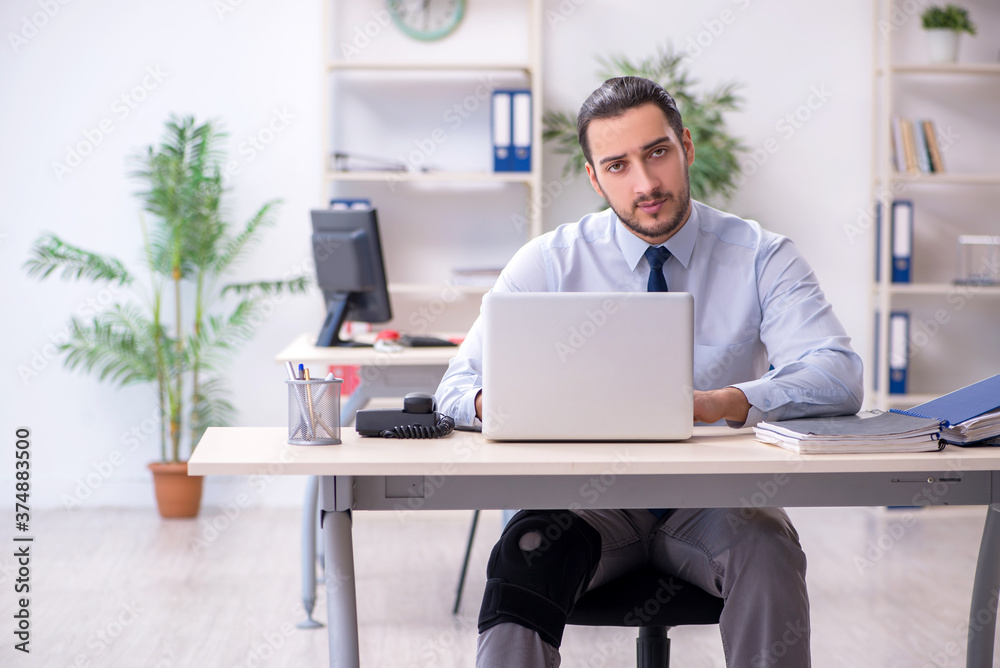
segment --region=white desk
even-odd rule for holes
[[[330,666],[359,667],[356,596],[350,512],[354,510],[387,510],[401,512],[440,509],[699,507],[732,507],[737,512],[752,512],[753,507],[780,506],[989,505],[970,610],[970,624],[981,631],[969,634],[968,668],[991,667],[996,619],[991,615],[985,624],[979,612],[996,610],[1000,576],[1000,458],[999,448],[962,449],[951,446],[939,453],[800,456],[754,442],[751,435],[718,428],[700,428],[689,442],[673,443],[496,443],[470,432],[454,432],[449,438],[416,442],[361,438],[352,430],[343,430],[341,446],[289,446],[286,428],[210,428],[189,461],[189,472],[196,475],[250,475],[259,473],[321,476],[321,512],[326,554]]]

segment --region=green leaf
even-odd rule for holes
[[[312,283],[311,279],[306,276],[300,276],[295,278],[283,281],[259,281],[247,283],[226,285],[222,290],[221,294],[225,295],[231,293],[241,296],[247,296],[253,298],[285,294],[303,294]]]
[[[155,326],[136,304],[117,305],[86,323],[75,318],[71,321],[69,341],[58,347],[66,356],[64,362],[68,369],[80,369],[97,375],[99,379],[120,386],[153,381],[157,378],[157,363],[154,342]]]
[[[132,283],[132,277],[122,262],[114,258],[100,255],[71,245],[63,241],[53,234],[46,234],[37,240],[31,250],[31,256],[24,264],[28,275],[44,279],[57,270],[61,269],[63,279],[75,279],[86,278],[90,280],[104,280],[123,285]]]
[[[238,262],[257,239],[261,230],[274,224],[272,213],[281,202],[276,199],[264,204],[250,220],[239,234],[227,241],[212,269],[215,273],[220,274],[225,272]]]

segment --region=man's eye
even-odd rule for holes
[[[616,173],[622,170],[624,166],[620,163],[614,163],[608,166],[607,171],[612,173]]]
[[[652,157],[659,157],[665,154],[667,150],[668,149],[660,147],[654,150],[651,154]]]

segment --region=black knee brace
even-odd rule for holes
[[[491,554],[487,568],[488,578],[478,624],[480,633],[500,623],[512,622],[538,632],[543,640],[556,648],[560,646],[567,615],[594,575],[601,555],[601,537],[598,531],[577,515],[569,511],[520,511],[511,519]]]

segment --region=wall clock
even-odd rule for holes
[[[387,0],[388,9],[394,24],[410,37],[425,41],[438,40],[452,33],[461,22],[465,12],[466,0]]]

